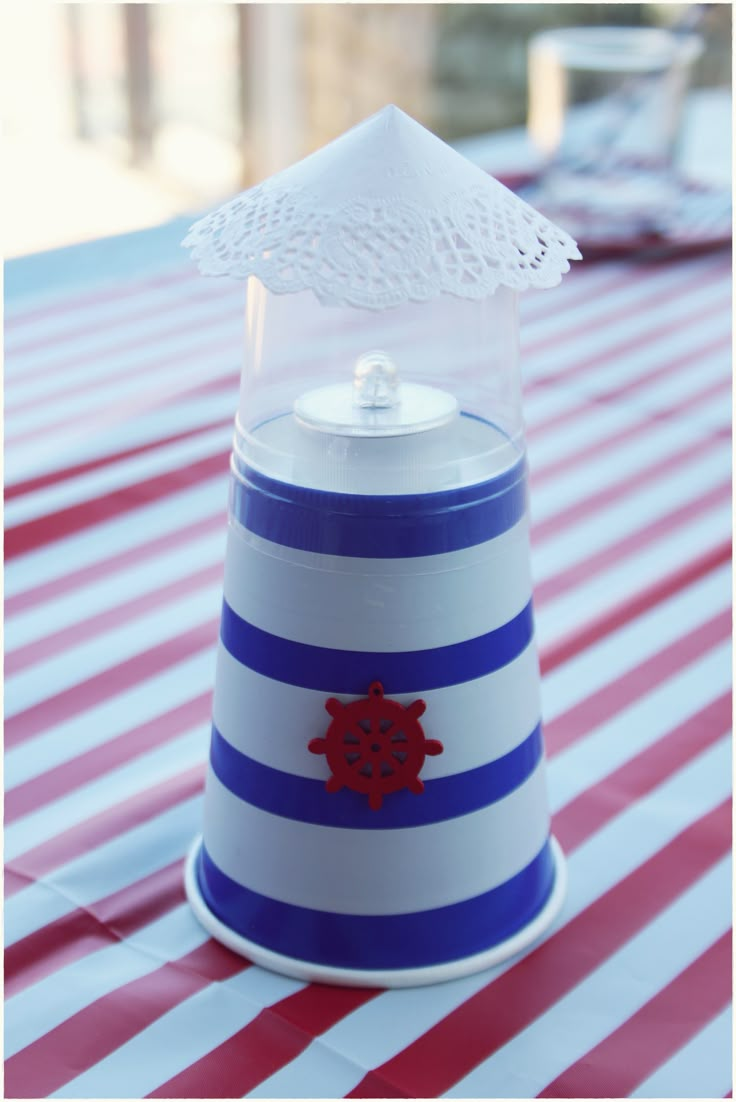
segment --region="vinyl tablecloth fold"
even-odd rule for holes
[[[331,988],[297,982],[250,965],[206,937],[183,899],[182,860],[200,824],[224,552],[229,448],[237,399],[243,311],[243,285],[199,278],[177,248],[184,222],[10,263],[6,279],[6,760],[5,773],[6,1095],[10,1097],[619,1097],[722,1096],[731,1089],[730,684],[730,256],[724,252],[651,264],[623,260],[576,267],[555,293],[529,293],[522,301],[522,350],[530,465],[535,612],[543,675],[543,708],[554,830],[568,856],[570,888],[562,915],[540,945],[488,972],[427,989],[386,991]]]

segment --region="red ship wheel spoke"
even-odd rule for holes
[[[418,795],[425,789],[418,775],[427,756],[442,753],[443,746],[437,739],[427,739],[418,720],[427,708],[423,700],[414,700],[406,708],[397,701],[385,698],[382,683],[375,682],[370,685],[368,698],[343,704],[335,698],[329,698],[324,705],[332,720],[324,738],[313,738],[308,745],[311,752],[325,755],[332,774],[326,782],[327,791],[333,793],[345,788],[367,795],[370,808],[379,811],[385,795],[405,788]]]

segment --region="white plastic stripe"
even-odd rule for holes
[[[220,506],[225,523],[227,503],[227,486],[225,477],[214,477],[183,490],[172,492],[155,502],[33,550],[7,563],[5,568],[6,597],[64,576],[71,571],[96,564],[107,557],[147,544],[152,540],[214,514]]]
[[[427,758],[421,774],[425,780],[467,771],[504,755],[529,736],[540,720],[540,707],[537,657],[533,642],[516,659],[492,674],[462,684],[421,693],[428,707],[420,722],[427,738],[439,738],[445,747],[443,754]],[[214,722],[221,734],[242,753],[266,765],[295,775],[325,779],[325,760],[307,751],[309,739],[323,735],[331,720],[325,709],[326,693],[280,683],[243,666],[219,644],[215,679]],[[398,694],[391,697],[408,707],[417,694]],[[342,702],[360,698],[340,695]],[[274,717],[278,717],[278,727],[274,729]]]
[[[51,486],[32,491],[8,502],[5,508],[6,526],[16,526],[65,508],[124,490],[149,479],[186,468],[190,465],[211,457],[227,453],[232,436],[232,428],[228,425],[194,435],[188,439],[157,448],[150,452],[111,464]]]
[[[548,673],[542,680],[542,714],[546,717],[557,716],[639,665],[730,607],[730,567],[724,565],[605,636],[565,663]]]
[[[137,826],[90,850],[47,875],[44,881],[32,884],[7,900],[5,906],[5,933],[7,946],[12,944],[65,914],[117,892],[181,859],[201,826],[202,796],[198,795],[176,805],[162,814]],[[49,895],[48,888],[55,889],[66,905],[63,911],[57,898]],[[150,840],[155,837],[155,846]]]
[[[5,306],[8,325],[6,355],[13,363],[26,368],[33,360],[37,345],[48,346],[60,355],[62,349],[70,348],[76,351],[81,340],[100,340],[100,331],[107,335],[116,327],[126,331],[141,324],[140,313],[144,312],[159,323],[185,302],[191,307],[193,300],[231,297],[234,302],[242,301],[244,287],[235,285],[217,287],[190,276],[186,269],[180,266],[153,273],[153,279],[162,278],[166,281],[157,286],[148,276],[142,285],[124,281],[114,289],[120,293],[100,301],[89,301],[83,291],[62,310],[53,310],[58,304],[59,295],[35,308],[33,320],[26,320],[23,312],[11,301]],[[52,307],[52,311],[42,313],[45,305]]]
[[[632,354],[641,354],[647,345],[650,352],[655,340],[663,354],[678,355],[678,344],[691,338],[683,335],[686,322],[691,323],[693,329],[697,328],[699,315],[716,301],[726,302],[721,280],[710,280],[697,287],[690,286],[688,293],[668,298],[662,303],[653,306],[646,302],[644,308],[634,309],[627,313],[624,321],[613,311],[608,313],[600,325],[571,332],[568,340],[553,343],[549,348],[539,347],[534,356],[533,380],[540,380],[581,360],[605,355],[608,348],[625,341],[627,347],[640,342],[642,347]],[[591,378],[595,378],[596,364],[591,368]],[[644,292],[642,299],[652,297]]]
[[[309,1083],[310,1096],[317,1098],[343,1097],[361,1081],[369,1069],[376,1068],[405,1048],[495,978],[514,967],[517,962],[512,960],[490,971],[436,986],[428,999],[426,988],[389,990],[348,1015],[310,1044],[305,1052],[250,1092],[249,1097],[276,1098],[300,1097],[299,1084]],[[568,857],[568,896],[561,916],[544,941],[666,845],[682,830],[718,805],[730,793],[730,775],[722,753],[704,756],[610,821]],[[554,789],[555,761],[550,765],[550,782]],[[660,812],[664,805],[670,810],[666,816]],[[344,1063],[334,1060],[334,1053],[343,1058]]]
[[[636,593],[642,593],[662,579],[693,562],[700,555],[729,541],[731,532],[730,501],[705,513],[658,540],[653,540],[637,552],[541,606],[537,616],[540,638],[560,638],[572,624],[577,630],[620,605]]]
[[[732,1089],[732,1059],[733,1035],[732,1008],[729,1006],[714,1018],[670,1058],[632,1091],[630,1098],[713,1098],[722,1097]]]
[[[164,586],[186,579],[195,572],[220,565],[224,559],[225,542],[224,515],[222,529],[181,542],[179,546],[147,556],[143,570],[140,563],[122,568],[109,575],[60,594],[5,620],[5,645],[7,654],[18,648],[44,639],[49,635],[147,595],[156,596]]]
[[[302,989],[303,983],[252,966],[231,978],[208,986],[182,1002],[82,1074],[72,1079],[49,1097],[84,1098],[104,1097],[111,1084],[125,1097],[142,1098],[246,1026],[264,1009]]]
[[[534,476],[558,459],[578,452],[578,446],[569,447],[570,439],[577,439],[577,433],[570,432],[568,426],[562,426],[551,443],[550,437],[542,437],[541,446],[532,440],[530,444],[532,523],[544,520],[567,506],[597,494],[627,477],[635,475],[674,453],[678,453],[688,445],[703,440],[703,430],[686,419],[669,419],[651,426],[643,426],[634,436],[623,439],[580,462],[575,461],[552,478],[542,477],[535,486]],[[606,412],[605,417],[616,416],[616,430],[631,427],[633,423],[632,410],[617,409],[614,416]],[[608,436],[607,426],[599,424],[597,438]],[[590,414],[591,423],[596,419],[597,414]],[[558,443],[563,443],[562,449],[557,448]]]
[[[662,820],[656,813],[658,802],[652,797],[626,812],[596,837],[600,839],[600,855],[592,854],[581,879],[577,872],[577,854],[572,857],[572,883],[576,905],[580,903],[579,897],[580,890],[584,890],[586,898],[574,909],[578,910],[637,863],[656,850],[689,821],[696,818],[709,808],[701,806],[706,797],[714,803],[719,802],[721,789],[728,786],[728,776],[721,770],[715,775],[715,782],[711,785],[711,777],[692,776],[692,786],[688,776],[682,777],[678,785],[668,782],[661,792],[661,798],[667,801],[667,805],[677,809],[677,814]],[[134,1040],[149,1056],[149,1069],[151,1074],[155,1075],[156,1047],[147,1048],[148,1029]],[[458,986],[472,982],[481,987],[487,980],[487,974],[454,984],[442,985],[442,992],[457,992]],[[437,1005],[433,991],[433,1000],[424,1000],[424,1007],[432,1012],[434,1021],[443,1016],[442,1007]],[[379,1002],[394,997],[400,998],[406,992],[391,992],[381,996]],[[649,802],[652,806],[642,820],[631,824],[628,820],[633,814],[638,821]],[[625,836],[619,839],[616,835],[616,824],[626,827]],[[222,1040],[231,1033],[226,1019],[220,1023],[224,1031]],[[339,1029],[352,1021],[354,1014],[334,1028]],[[696,792],[696,798],[688,803],[686,792]],[[168,1076],[163,1074],[159,1079],[152,1082],[150,1090]],[[363,1073],[362,1068],[353,1082],[358,1082]],[[390,1012],[385,1015],[390,1026],[392,1016]],[[185,1058],[180,1066],[185,1066],[191,1061]],[[330,1091],[319,1091],[326,1096],[332,1096]],[[38,990],[39,999],[43,997],[43,990]],[[299,1096],[287,1091],[287,1096],[294,1097]],[[649,818],[654,823],[653,836]],[[605,862],[599,858],[606,853]],[[220,1003],[220,1010],[224,1015],[224,1008]],[[553,761],[552,769],[554,778],[555,765]],[[457,997],[455,1005],[463,999]],[[16,902],[17,898],[10,901],[11,905]],[[590,844],[595,842],[595,835]],[[417,1021],[414,1014],[412,1021]]]
[[[655,918],[595,971],[445,1093],[446,1098],[532,1098],[620,1026],[705,951],[730,927],[730,860],[724,859],[711,869],[663,913]],[[528,1052],[534,1052],[534,1061],[524,1059]],[[597,1013],[589,1012],[594,1004]]]
[[[5,780],[8,787],[20,784],[111,740],[211,689],[214,663],[214,648],[209,648],[189,660],[176,663],[163,673],[143,680],[125,692],[114,694],[102,703],[63,722],[52,725],[39,734],[6,752],[5,767]]]
[[[127,449],[153,444],[175,434],[192,430],[215,421],[233,419],[233,388],[227,387],[221,390],[192,396],[184,395],[176,403],[152,408],[136,417],[116,423],[114,434],[101,427],[66,438],[62,448],[43,437],[29,438],[24,442],[18,442],[8,452],[5,471],[6,482],[11,485],[18,481],[43,475],[50,469],[61,469],[115,455]]]
[[[555,756],[553,771],[555,781],[550,793],[552,812],[556,811],[603,779],[671,731],[679,727],[721,695],[729,693],[731,682],[731,649],[730,640],[709,651],[678,674],[661,684],[626,708],[620,710]]]
[[[722,260],[710,257],[685,265],[664,266],[656,272],[649,270],[644,277],[636,266],[606,266],[600,269],[601,279],[596,281],[596,266],[585,268],[582,283],[574,268],[555,290],[553,298],[547,298],[544,292],[532,292],[522,295],[520,300],[522,348],[536,341],[536,330],[540,330],[545,338],[555,338],[561,335],[574,332],[579,325],[594,322],[604,324],[612,317],[628,316],[640,309],[647,310],[650,298],[666,293],[674,298],[688,295],[694,280],[704,281],[727,270]],[[622,274],[629,276],[616,287],[609,284]],[[598,295],[588,295],[597,283],[601,285]],[[577,302],[583,289],[587,297],[583,302]],[[553,302],[555,307],[555,312],[547,312],[544,307],[550,308]],[[538,318],[535,312],[545,311]]]
[[[513,960],[493,970],[432,988],[430,999],[424,989],[389,990],[347,1016],[314,1042],[300,1055],[250,1093],[258,1097],[298,1098],[304,1096],[308,1084],[310,1097],[342,1097],[362,1079],[367,1069],[379,1065],[483,986],[515,964]],[[205,989],[223,995],[206,1001],[204,991],[186,1000],[56,1094],[66,1097],[99,1096],[99,1084],[109,1083],[114,1071],[116,1088],[125,1097],[142,1097],[226,1040],[251,1018],[242,1021],[241,1012],[223,992],[231,988],[233,980]],[[675,795],[688,784],[684,773],[676,790],[667,788],[664,795],[673,795],[673,817],[657,822],[654,840],[642,828],[652,807],[630,808],[590,841],[592,853],[581,880],[576,852],[570,858],[571,894],[562,917],[566,922],[710,807],[701,798],[694,809]],[[251,996],[265,1006],[275,999],[257,986]],[[268,977],[268,973],[252,968],[242,975]],[[718,803],[719,791],[702,794]],[[281,978],[273,976],[276,987]]]
[[[137,655],[143,650],[161,645],[190,629],[217,619],[220,611],[221,591],[219,584],[212,584],[168,605],[165,610],[155,609],[137,618],[83,642],[8,678],[6,682],[6,700],[9,706],[8,717],[14,716],[42,701]]]
[[[189,361],[193,348],[204,355],[203,336],[218,344],[229,336],[238,341],[242,340],[242,315],[231,297],[223,302],[216,295],[189,302],[179,301],[171,311],[137,324],[132,333],[134,344],[129,347],[131,336],[130,330],[106,330],[101,341],[99,327],[90,335],[65,344],[51,344],[34,352],[34,366],[46,372],[40,377],[31,377],[14,387],[9,412],[16,403],[35,401],[43,422],[45,413],[52,414],[55,408],[65,412],[71,399],[65,396],[69,390],[114,372],[116,377],[107,380],[111,389],[108,395],[127,391],[125,368],[137,369],[147,363],[159,378],[156,368],[159,359]],[[107,389],[90,387],[89,392],[75,397],[94,400]],[[81,364],[62,370],[63,366],[80,360]],[[95,377],[94,364],[101,365],[100,373]],[[235,336],[240,322],[240,334]],[[29,418],[27,413],[17,417]]]
[[[185,907],[178,907],[145,929],[146,948],[145,953],[136,947],[135,938],[111,945],[73,962],[44,978],[39,985],[33,985],[6,999],[5,1038],[6,1059],[57,1026],[78,1011],[122,985],[154,971],[167,961],[191,951],[207,940],[207,936]],[[39,1000],[37,986],[43,986],[43,997]]]
[[[318,826],[279,817],[241,802],[209,771],[207,779],[204,825],[205,844],[213,861],[229,878],[267,897],[293,905],[345,914],[375,915],[428,910],[472,898],[504,883],[531,862],[543,846],[549,827],[543,762],[527,780],[506,797],[483,809],[456,819],[410,829],[356,830]]]
[[[671,473],[633,488],[611,504],[567,525],[559,533],[534,541],[534,576],[537,583],[580,562],[584,562],[597,552],[654,523],[670,512],[688,505],[717,486],[724,484],[727,478],[727,464],[730,460],[730,447],[727,442],[714,442],[706,453],[687,464],[674,467]],[[656,539],[656,531],[649,539]]]
[[[407,569],[407,560],[377,559],[348,559],[308,552],[293,555],[262,539],[255,545],[237,524],[230,524],[225,570],[224,598],[241,618],[257,627],[282,638],[342,650],[375,651],[409,651],[449,645],[480,636],[510,621],[525,607],[531,596],[527,523],[525,518],[497,538],[466,550],[423,557],[419,569]]]
[[[139,756],[122,766],[105,773],[96,781],[73,789],[69,794],[42,807],[5,826],[4,833],[4,849],[6,861],[12,859],[52,837],[76,826],[93,816],[100,814],[140,793],[177,777],[187,770],[206,761],[209,738],[209,723],[198,725],[183,735]]]

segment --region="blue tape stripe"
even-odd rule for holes
[[[345,788],[335,793],[326,792],[324,781],[290,774],[258,762],[238,750],[213,726],[210,754],[212,768],[222,784],[241,800],[278,816],[323,826],[357,829],[388,829],[420,826],[462,816],[485,807],[507,796],[532,775],[542,756],[541,724],[523,742],[501,758],[477,768],[458,774],[425,781],[424,791],[420,796],[404,790],[387,795],[379,812],[370,810],[366,796]]]
[[[489,949],[519,931],[541,911],[551,894],[554,882],[554,862],[548,841],[537,856],[513,878],[484,894],[456,904],[421,912],[396,915],[346,915],[314,910],[277,901],[245,888],[228,877],[214,863],[202,845],[196,867],[200,889],[210,910],[235,932],[275,952],[306,961],[345,968],[374,969],[414,968],[455,960]]]
[[[238,616],[224,599],[222,612],[220,634],[223,645],[237,661],[262,675],[291,685],[337,694],[365,695],[372,681],[380,681],[387,694],[419,692],[442,688],[476,679],[498,670],[519,656],[529,644],[533,635],[533,621],[531,600],[511,621],[483,635],[455,644],[425,650],[398,652],[343,651],[284,639],[254,626]]]
[[[503,474],[477,485],[422,495],[379,496],[335,493],[296,486],[272,479],[238,463],[235,455],[232,462],[237,473],[231,479],[231,512],[244,528],[277,544],[311,552],[342,556],[382,559],[416,557],[452,552],[490,541],[515,525],[523,517],[526,506],[526,464],[523,458]]]

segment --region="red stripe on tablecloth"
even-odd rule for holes
[[[313,984],[264,1010],[252,1021],[221,1045],[146,1096],[153,1098],[220,1098],[239,1097],[255,1087],[265,1078],[298,1056],[318,1036],[352,1012],[377,996],[379,990],[332,987]]]
[[[220,289],[202,281],[180,294],[170,302],[151,304],[147,296],[141,299],[143,305],[121,317],[111,319],[105,332],[109,333],[113,329],[123,329],[128,331],[138,323],[153,318],[161,318],[173,310],[189,304],[216,301],[223,298]],[[58,348],[66,344],[99,331],[99,321],[93,316],[84,323],[55,334],[38,337],[12,344],[6,354],[10,358],[29,356],[53,345]],[[56,364],[36,368],[25,366],[22,375],[23,380],[43,377],[56,372]],[[66,366],[74,366],[83,360],[75,359]],[[116,295],[112,298],[124,297]],[[155,333],[151,339],[156,339]]]
[[[546,1087],[537,1097],[549,1098],[625,1098],[729,1004],[731,995],[732,936],[730,931],[718,940],[618,1028]]]
[[[208,723],[211,713],[212,692],[208,691],[121,734],[10,789],[5,796],[5,823],[10,823],[85,784],[200,725]]]
[[[208,422],[180,432],[143,443],[117,452],[111,453],[65,468],[59,468],[17,483],[6,485],[4,495],[6,501],[14,500],[24,495],[115,464],[203,434],[209,431],[226,427],[233,422],[230,417]]]
[[[209,456],[185,468],[179,468],[104,495],[20,524],[7,530],[5,540],[6,557],[10,559],[124,513],[180,489],[191,486],[227,468],[228,451]],[[598,440],[584,449],[532,472],[532,485],[636,435],[651,424],[677,413],[695,408],[699,403],[730,387],[730,382],[724,380],[709,385],[698,393],[647,416],[625,429]]]
[[[91,677],[8,718],[5,723],[6,747],[12,747],[53,725],[59,724],[115,695],[152,677],[175,664],[213,646],[216,640],[219,623],[216,618],[196,626]]]
[[[528,388],[531,392],[540,387],[562,382],[566,383],[584,372],[589,372],[611,360],[619,360],[652,344],[664,337],[668,337],[691,324],[694,318],[687,312],[688,296],[683,294],[683,312],[673,319],[658,323],[643,332],[611,344],[607,344],[598,352],[581,360],[577,360],[530,380]],[[698,319],[725,312],[730,302],[729,297],[719,300],[705,308],[701,307],[695,312]],[[628,320],[639,311],[651,308],[651,300],[637,304],[636,312],[630,309],[622,311],[620,316],[622,322]],[[543,350],[546,346],[544,341],[540,340],[538,349]],[[708,282],[720,282],[721,276],[717,278]],[[611,320],[607,316],[606,325]]]
[[[106,375],[91,382],[87,381],[74,386],[65,388],[63,393],[65,397],[75,393],[87,393],[90,389],[106,388],[112,378],[129,378],[132,373],[144,372],[149,376],[162,365],[173,360],[180,363],[191,357],[191,353],[187,351],[182,358],[181,354],[145,364],[134,369],[123,369]],[[651,303],[655,304],[676,297],[680,291],[660,288],[651,298]],[[11,407],[6,407],[6,413],[17,412],[26,407],[36,408],[38,399],[29,399],[24,403]],[[18,435],[7,434],[6,441],[11,444],[30,438],[34,433],[26,431]],[[637,304],[636,310],[642,311],[650,305],[650,300],[647,296],[648,285],[644,284],[644,296]],[[230,346],[230,341],[213,347],[210,341],[207,350],[211,358],[213,351],[221,350],[226,351]],[[44,426],[47,432],[60,427],[68,427],[69,418]],[[706,282],[722,278],[719,271],[706,278]],[[632,317],[632,310],[630,306],[622,315]],[[89,414],[81,414],[81,422],[89,421]],[[645,335],[639,338],[639,344],[644,343],[649,339]],[[94,413],[95,417],[99,418],[101,410],[97,409]],[[579,324],[573,331],[577,333],[579,329]],[[569,333],[563,338],[569,340]],[[58,364],[53,370],[59,370]],[[76,423],[76,418],[70,423]],[[558,337],[550,339],[563,339]],[[151,343],[149,337],[147,343]]]
[[[200,763],[153,786],[142,790],[13,858],[8,865],[18,868],[25,874],[39,879],[61,866],[116,838],[127,831],[160,815],[203,791],[206,764]]]
[[[163,497],[193,486],[217,475],[227,476],[229,456],[229,450],[218,452],[190,464],[136,483],[112,493],[93,498],[20,524],[7,530],[5,536],[5,558],[12,559],[45,545],[59,540],[158,500]]]
[[[714,487],[700,496],[658,517],[649,524],[638,529],[581,561],[536,584],[534,588],[534,603],[538,606],[549,600],[557,597],[599,573],[606,568],[621,562],[627,556],[654,542],[716,506],[730,501],[731,495],[730,480]]]
[[[77,435],[87,430],[92,434],[99,435],[102,428],[116,426],[125,419],[129,423],[144,414],[148,414],[162,407],[168,408],[202,393],[230,389],[233,396],[233,409],[237,403],[237,387],[240,376],[239,370],[223,370],[223,364],[219,364],[220,374],[208,380],[206,386],[192,380],[183,384],[177,381],[154,387],[149,380],[132,397],[118,398],[106,404],[98,405],[74,415],[68,414],[55,421],[47,421],[40,426],[33,424],[20,432],[6,433],[5,440],[7,450],[16,445],[36,440],[43,433],[47,442],[58,429],[62,439],[69,439],[69,429],[75,429]],[[207,345],[207,359],[210,372],[214,370],[213,357],[230,349],[230,344],[226,342],[219,346]],[[182,356],[176,358],[176,363],[181,364]]]
[[[109,629],[117,628],[137,617],[220,580],[223,573],[222,560],[217,562],[144,594],[140,594],[84,620],[80,621],[6,653],[5,662],[5,676],[17,673],[36,663],[58,654],[71,646],[77,645]]]
[[[540,436],[571,422],[590,411],[591,404],[599,405],[629,397],[633,393],[650,385],[659,379],[672,375],[685,368],[692,368],[692,363],[695,357],[701,360],[710,355],[721,350],[725,351],[731,347],[731,334],[723,334],[698,347],[697,352],[689,351],[681,355],[670,359],[649,370],[642,370],[635,379],[626,381],[614,387],[610,387],[600,391],[592,391],[578,404],[571,408],[558,412],[535,424],[534,429],[535,436]],[[724,361],[724,373],[727,366]]]
[[[722,441],[722,434],[714,434],[711,428],[704,428],[705,435],[681,449],[640,468],[633,473],[583,498],[578,498],[546,518],[535,522],[532,517],[532,540],[536,543],[555,535],[594,512],[620,499],[626,494],[639,489],[663,475],[670,475],[712,449],[715,441]],[[536,482],[536,476],[532,475],[533,481]]]
[[[620,789],[628,792],[632,798],[640,796],[638,775],[636,769],[636,764],[633,760],[621,770],[617,771]],[[598,814],[591,813],[589,808],[583,807],[578,810],[578,838],[576,844],[580,844],[584,838],[602,825]],[[286,1038],[280,1043],[287,1047],[279,1049],[283,1054],[282,1063],[278,1065],[276,1059],[276,1052],[272,1047],[269,1051],[269,1061],[267,1066],[261,1069],[262,1073],[260,1078],[264,1078],[274,1072],[277,1068],[295,1057],[299,1053],[288,1045],[292,1043]],[[311,1013],[312,999],[320,1000],[323,989],[316,984],[306,989],[301,997],[304,1001],[307,1017]],[[222,1054],[222,1046],[212,1051],[218,1055],[216,1059],[212,1052],[202,1059],[207,1062],[207,1067],[214,1060],[215,1068]],[[67,962],[65,952],[62,948],[54,962],[54,967],[60,967]],[[109,913],[109,906],[105,906],[106,900],[99,903],[91,905],[96,914],[102,909]],[[181,1089],[186,1097],[190,1093],[187,1089],[188,1084],[182,1081],[177,1084],[177,1089]],[[201,1072],[201,1061],[194,1065],[193,1076],[198,1077]],[[621,810],[620,806],[610,808],[608,818],[611,818]],[[589,813],[589,829],[586,830],[585,823],[586,813]],[[70,955],[76,959],[75,950],[73,945],[70,950]],[[46,936],[40,930],[37,935],[30,935],[42,938]],[[247,1043],[241,1035],[241,1044],[244,1048]],[[249,1089],[255,1085],[255,1081],[242,1089]],[[107,921],[114,921],[115,917],[113,912]],[[557,817],[555,817],[553,827],[557,830]],[[278,1011],[282,1004],[278,1003],[274,1009]],[[575,848],[575,844],[568,847],[568,852]],[[134,891],[136,886],[131,886],[127,891]],[[172,1084],[168,1083],[166,1088],[171,1090]],[[230,1042],[226,1042],[225,1046],[227,1051]],[[53,934],[50,940],[53,944]],[[145,1027],[145,1022],[140,1028]],[[161,1093],[162,1088],[156,1093]],[[665,763],[666,768],[669,763]],[[92,1063],[97,1061],[92,1059]],[[259,1024],[258,1029],[262,1028]]]
[[[40,732],[52,724],[57,724],[119,692],[187,657],[215,643],[218,621],[212,620],[187,631],[36,704],[29,708],[8,718],[6,722],[6,746],[12,747]],[[660,582],[637,594],[626,602],[545,651],[540,658],[543,673],[555,668],[604,636],[730,559],[730,544],[720,546],[667,576]]]
[[[226,518],[224,498],[221,507],[215,512],[132,547],[101,559],[5,598],[5,613],[6,619],[19,614],[62,595],[68,595],[77,589],[99,580],[120,570],[146,562],[155,555],[166,552],[174,548],[183,549],[187,543],[220,529],[225,530]]]
[[[19,785],[6,792],[5,807],[6,822],[11,822],[37,808],[174,737],[196,724],[207,720],[211,694],[207,693],[143,725]],[[618,544],[542,582],[535,591],[535,602],[539,608],[551,597],[590,576],[594,567],[599,568],[619,558],[624,551],[645,541],[648,530],[644,529]],[[60,646],[72,644],[77,628],[83,628],[82,638],[88,638],[93,632],[93,624],[98,627],[110,617],[116,622],[121,622],[140,610],[137,599],[47,638]],[[706,495],[698,502],[669,515],[670,520],[686,518],[698,511],[697,506],[708,507],[711,495]],[[6,654],[6,673],[19,667],[16,658],[22,651],[27,658],[36,644]],[[666,518],[655,526],[658,534],[672,526]],[[48,650],[47,640],[41,640],[41,646]],[[219,574],[219,567],[209,568]],[[165,591],[155,591],[154,598]]]
[[[108,356],[140,350],[144,352],[155,342],[188,334],[202,334],[203,329],[236,321],[238,314],[230,304],[226,309],[202,319],[196,314],[167,327],[156,330],[155,334],[138,334],[101,350],[96,349],[83,353],[75,353],[34,370],[24,372],[24,379],[38,380],[49,376],[63,378],[64,371],[73,370],[86,364],[98,364]],[[134,367],[129,364],[125,367],[99,373],[92,379],[70,385],[48,395],[45,401],[49,402],[61,395],[65,398],[105,388],[118,379],[124,379],[150,373],[152,369],[167,363],[173,364],[191,358],[191,345],[184,354],[180,351],[140,363]],[[6,405],[6,417],[21,412],[39,408],[39,400],[36,396]],[[191,298],[207,301],[217,301],[217,296],[199,293]],[[206,354],[206,341],[195,346],[197,354]],[[119,327],[128,332],[128,325]]]
[[[211,983],[228,979],[250,966],[245,960],[211,940],[191,952],[115,990],[72,1016],[6,1061],[5,1068],[5,1088],[9,1097],[32,1098],[46,1097],[84,1070],[105,1057],[164,1014]]]
[[[192,282],[197,276],[195,269],[176,270],[132,282],[117,282],[107,287],[77,294],[28,310],[14,309],[6,314],[5,325],[8,332],[40,321],[45,321],[50,317],[58,315],[68,315],[70,311],[77,309],[85,310],[101,303],[134,297],[155,288],[180,283]]]
[[[76,909],[12,944],[5,951],[5,997],[8,998],[72,962],[131,935],[185,901],[181,859],[83,908]]]
[[[558,811],[554,817],[554,832],[564,851],[570,852],[583,842],[590,834],[600,829],[634,800],[644,797],[694,758],[729,732],[731,724],[731,695],[727,692],[703,708],[651,745],[581,793]],[[562,747],[556,746],[549,756],[554,756]]]
[[[543,674],[551,671],[616,629],[720,566],[729,562],[731,558],[731,543],[722,543],[661,579],[661,581],[636,594],[607,613],[546,649],[540,660]]]
[[[651,283],[652,270],[627,266],[613,272],[609,277],[597,282],[584,281],[583,286],[573,289],[569,284],[576,282],[573,275],[562,288],[562,296],[566,291],[576,308],[592,300],[604,298],[619,288],[638,280],[646,287]],[[132,324],[149,317],[158,317],[165,321],[166,315],[179,309],[183,303],[216,300],[222,296],[219,288],[212,289],[205,281],[199,281],[192,291],[169,302],[132,313],[109,323],[109,328],[129,330]],[[9,351],[10,356],[22,356],[53,344],[58,347],[98,330],[97,322],[93,319],[88,323],[74,330],[68,330],[28,342],[15,344]],[[535,320],[560,311],[559,291],[552,305],[539,298],[527,304],[525,321]],[[52,365],[44,365],[35,371],[25,366],[22,375],[23,380],[58,371],[60,364],[58,360]],[[727,267],[705,265],[704,278],[708,279],[711,273],[721,275],[727,272]],[[109,293],[104,297],[114,299],[134,296],[138,291],[135,287],[127,291],[121,289],[119,294]],[[197,275],[193,272],[187,276],[181,275],[169,282],[191,283]],[[58,310],[53,307],[48,310],[41,310],[37,313],[44,320]],[[161,333],[157,332],[148,335],[149,342],[158,339]],[[9,330],[18,325],[19,319],[13,318],[8,326]],[[96,359],[107,354],[105,349],[101,354],[98,348],[94,354]],[[682,293],[677,284],[670,294]],[[144,292],[149,288],[142,282],[139,289]],[[82,310],[87,308],[82,299]],[[73,365],[80,362],[76,357]],[[146,302],[145,296],[141,295],[142,301]]]
[[[729,610],[721,613],[681,637],[638,665],[615,681],[608,683],[567,711],[545,724],[545,743],[550,754],[559,752],[587,733],[603,720],[663,682],[668,677],[686,666],[706,651],[729,638],[731,630],[731,614]]]
[[[631,424],[608,435],[603,435],[577,452],[563,456],[539,469],[531,468],[530,476],[533,487],[581,464],[620,444],[627,442],[652,426],[656,426],[663,422],[693,411],[719,393],[727,394],[731,385],[729,378],[712,382],[701,389],[681,400],[651,412],[644,411],[635,413],[631,411]],[[712,438],[724,438],[730,435],[729,429],[709,429]]]
[[[705,650],[726,638],[730,629],[730,612],[724,612],[664,648],[613,683],[604,687],[546,725],[545,735],[548,752],[555,753],[581,737],[601,721],[602,716],[614,713],[696,658]],[[113,742],[91,751],[93,770],[109,762],[118,765],[128,751],[126,736],[121,736]],[[159,721],[143,725],[137,738],[130,740],[130,751],[135,754],[142,740],[143,748],[148,748],[152,737],[157,740],[159,724],[162,739],[170,737],[172,721],[174,732],[179,728],[175,718],[165,724]],[[568,657],[577,652],[576,639],[583,639],[581,650],[592,631],[597,639],[611,629],[607,624],[613,619],[616,627],[621,626],[617,609],[616,616],[603,618],[565,642]],[[46,800],[44,774],[21,786],[20,808],[28,808],[28,799],[36,795],[40,804]],[[640,597],[629,603],[632,617],[641,613],[641,604],[650,605]],[[547,668],[549,654],[555,654],[554,648],[543,651],[540,666]],[[681,587],[693,581],[688,572],[679,571]],[[671,587],[654,586],[650,592],[664,589],[664,596],[671,596]],[[65,775],[57,782],[53,769],[49,775],[54,785],[65,784]],[[97,676],[111,678],[120,666]],[[65,767],[73,773],[76,767],[74,759]],[[90,764],[82,762],[82,776],[86,775]],[[11,810],[14,798],[12,789],[9,794]],[[80,830],[85,831],[85,825],[81,823]],[[46,843],[53,849],[56,843]],[[199,701],[203,707],[204,696]]]
[[[683,831],[675,839],[594,902],[506,972],[475,994],[397,1055],[369,1073],[347,1097],[371,1097],[401,1096],[411,1098],[437,1098],[564,996],[662,911],[729,851],[730,801],[726,801]],[[437,1051],[444,1053],[441,1064],[433,1058]]]
[[[679,297],[683,298],[683,311],[674,321],[659,324],[655,327],[615,345],[608,346],[586,361],[587,365],[596,365],[624,352],[630,352],[640,345],[645,345],[686,325],[692,323],[694,313],[698,320],[726,311],[730,305],[730,297],[717,299],[706,307],[693,308],[692,313],[688,312],[691,299],[688,288],[681,285],[677,287],[653,288],[652,293],[644,292],[635,305],[627,303],[605,314],[603,320],[599,314],[575,325],[573,332],[574,337],[597,331],[602,324],[609,325],[613,322],[630,322],[636,315],[650,311]],[[533,356],[570,340],[570,332],[560,332],[544,337],[522,346],[525,357]],[[699,285],[699,290],[709,286],[719,287],[723,280],[723,271],[716,270],[707,274]],[[579,366],[571,365],[560,369],[556,378],[566,378],[580,370]]]

